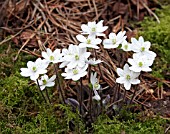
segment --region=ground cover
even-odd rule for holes
[[[130,32],[136,36],[143,35],[147,41],[148,40],[155,44],[152,48],[158,55],[157,59],[153,66],[153,74],[148,76],[148,73],[143,74],[143,82],[138,90],[139,92],[143,87],[145,90],[135,98],[141,104],[134,102],[133,108],[126,107],[120,111],[106,111],[98,117],[97,117],[95,121],[89,123],[89,117],[87,116],[80,118],[78,111],[67,105],[62,104],[61,99],[59,96],[58,85],[48,90],[52,104],[45,103],[35,84],[27,79],[22,77],[20,74],[20,68],[26,66],[26,62],[30,60],[35,60],[40,54],[42,47],[38,46],[31,46],[36,44],[36,40],[29,39],[31,38],[21,38],[22,40],[18,38],[12,38],[15,43],[7,43],[1,44],[1,56],[0,60],[1,66],[0,70],[1,75],[0,84],[0,132],[3,133],[102,133],[125,133],[129,134],[158,133],[162,134],[164,133],[168,133],[169,129],[169,95],[168,97],[169,89],[169,72],[168,68],[169,66],[168,53],[169,46],[168,42],[169,38],[169,18],[166,16],[170,13],[167,6],[166,8],[157,12],[160,21],[160,25],[154,20],[156,19],[150,17],[140,24],[143,27],[137,32]],[[76,86],[75,83],[70,82],[65,82],[61,76],[61,82],[63,83],[63,87],[65,91],[65,98],[71,97],[75,99]],[[108,52],[112,60],[111,62],[118,66],[119,64],[115,59],[121,58],[117,55],[114,55],[115,52],[122,54],[122,51],[113,50]],[[101,85],[103,88],[107,87],[111,83],[115,83],[114,78],[112,78],[107,81],[103,80]],[[22,49],[22,53],[18,53],[18,49],[20,49],[21,45],[18,40],[24,43],[30,40],[26,44],[26,49]],[[52,48],[56,46],[54,38],[44,46]],[[114,23],[118,25],[111,30],[120,30],[120,20]],[[59,41],[62,45],[56,47],[63,47],[63,41],[72,42],[72,39],[63,39]],[[106,57],[99,52],[98,56],[101,54],[100,59],[107,61]],[[129,92],[126,97],[132,96],[133,92]],[[105,90],[104,95],[111,90],[109,88]],[[146,12],[141,9],[141,18],[142,16],[142,12]],[[31,33],[26,30],[25,34]],[[144,105],[150,105],[149,108]],[[11,35],[7,39],[11,39]],[[33,44],[29,42],[33,40]],[[105,69],[102,70],[106,73]],[[87,88],[85,85],[84,90]],[[100,5],[97,5],[99,9]],[[54,41],[54,44],[50,43]],[[36,48],[36,51],[32,50]],[[124,90],[120,91],[123,93]],[[60,69],[59,73],[61,73]]]

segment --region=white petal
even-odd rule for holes
[[[131,86],[131,83],[130,82],[126,82],[125,81],[124,86],[126,90],[130,90]]]
[[[139,37],[139,41],[142,45],[144,42],[144,40],[142,36]]]
[[[32,69],[32,67],[36,64],[34,62],[30,61],[27,62],[27,67]]]
[[[123,68],[125,73],[129,73],[130,72],[129,65],[126,63]]]
[[[143,70],[141,71],[149,72],[153,70],[149,67],[145,67],[141,69]]]
[[[100,32],[104,32],[107,28],[108,30],[108,26],[104,26],[104,27],[97,28],[97,32],[102,33]],[[101,34],[97,36],[102,36],[106,34]]]
[[[20,71],[21,69],[21,73],[20,74],[25,77],[29,77],[30,76],[32,72],[27,68],[21,68]]]
[[[117,74],[120,76],[124,76],[124,72],[121,68],[117,68]]]
[[[103,43],[104,47],[106,45],[112,45],[112,41],[109,39],[104,39]]]
[[[55,80],[56,79],[56,75],[54,75],[48,80],[51,82]]]
[[[124,77],[120,77],[116,79],[116,82],[122,84],[126,82],[127,81]]]
[[[80,34],[76,36],[77,40],[81,42],[86,42],[87,39],[82,35],[81,36]]]
[[[45,89],[45,85],[43,85],[39,87],[41,88],[39,89],[44,90]]]
[[[114,33],[110,33],[109,35],[109,39],[116,39],[116,34]]]
[[[141,68],[140,67],[132,66],[130,67],[129,68],[129,69],[135,72],[141,72]]]
[[[140,82],[140,80],[138,79],[132,79],[130,82],[133,84],[139,84]]]
[[[81,26],[82,31],[85,32],[89,32],[89,27],[87,25],[83,24]]]
[[[30,78],[31,80],[35,80],[38,79],[39,75],[40,74],[35,73],[31,75]]]
[[[129,58],[128,59],[128,63],[130,63],[132,65],[136,65],[136,63],[133,59]]]
[[[49,82],[45,85],[48,87],[52,87],[56,84],[53,82]]]

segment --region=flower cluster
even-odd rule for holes
[[[136,78],[140,75],[141,70],[142,71],[148,72],[153,70],[149,67],[153,64],[154,58],[155,60],[156,55],[155,53],[149,50],[151,43],[148,41],[145,42],[142,36],[141,37],[140,35],[139,40],[134,39],[136,38],[131,38],[131,43],[126,42],[128,41],[123,41],[122,44],[122,49],[126,51],[127,50],[135,52],[133,55],[133,58],[128,58],[128,63],[131,65],[130,68],[128,64],[125,64],[124,69],[124,70],[117,68],[117,72],[120,77],[116,79],[116,82],[122,84],[124,84],[125,89],[128,90],[131,88],[131,84],[139,84],[140,82],[141,81]],[[128,49],[125,49],[126,48]]]
[[[124,84],[125,89],[128,90],[131,88],[131,84],[140,84],[138,77],[141,71],[145,71],[147,72],[152,71],[151,67],[156,56],[156,54],[149,50],[151,44],[149,41],[145,41],[141,35],[138,40],[134,38],[131,38],[131,44],[126,40],[127,36],[125,35],[127,31],[121,31],[118,33],[110,33],[108,40],[107,38],[102,41],[99,37],[101,36],[105,36],[104,32],[108,27],[103,25],[103,19],[97,23],[95,22],[89,22],[81,25],[81,33],[76,36],[77,39],[80,43],[76,45],[71,44],[66,48],[61,49],[63,50],[57,49],[53,51],[47,47],[46,51],[43,51],[42,54],[43,59],[39,58],[34,62],[28,60],[27,68],[21,68],[21,75],[25,77],[30,77],[30,79],[35,81],[35,83],[39,83],[41,91],[46,87],[54,86],[54,81],[56,77],[54,74],[50,79],[47,74],[47,68],[49,64],[53,64],[60,63],[58,68],[65,68],[63,73],[61,75],[66,79],[71,79],[76,81],[83,77],[87,74],[87,69],[89,64],[94,65],[98,64],[102,62],[101,60],[95,60],[95,58],[89,59],[91,57],[91,52],[86,51],[90,48],[95,49],[101,48],[98,45],[102,43],[104,48],[109,49],[120,48],[125,51],[134,51],[132,58],[128,58],[128,62],[131,66],[126,63],[123,68],[117,68],[117,73],[120,77],[116,79],[116,83]],[[93,99],[99,100],[101,99],[97,91],[101,88],[97,78],[96,79],[97,73],[91,73],[90,81],[93,87],[94,95]]]

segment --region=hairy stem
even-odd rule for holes
[[[56,83],[58,83],[59,91],[61,96],[64,103],[65,105],[65,101],[63,93],[61,87],[59,79],[59,76],[57,71],[58,67],[55,63],[54,66],[57,78],[56,79]]]
[[[51,103],[48,92],[46,88],[45,89],[47,98],[50,104],[51,104]]]
[[[45,102],[47,103],[47,100],[46,100],[44,95],[41,89],[37,78],[36,82],[37,80],[37,83],[40,93],[42,96]]]

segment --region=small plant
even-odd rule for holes
[[[88,118],[91,125],[99,115],[108,110],[109,100],[111,99],[109,94],[104,98],[102,95],[102,88],[97,77],[97,72],[93,73],[91,67],[98,65],[100,71],[100,75],[102,78],[102,73],[100,69],[100,64],[102,61],[98,59],[96,53],[96,49],[99,49],[98,44],[101,44],[102,40],[98,37],[106,35],[103,33],[108,27],[103,25],[103,19],[97,23],[95,22],[88,22],[88,24],[82,24],[82,33],[75,37],[80,41],[79,45],[70,44],[67,50],[66,47],[60,51],[58,48],[53,51],[48,48],[42,52],[43,59],[38,58],[35,62],[28,61],[27,68],[21,68],[21,75],[25,77],[30,77],[38,86],[45,101],[46,101],[46,97],[44,97],[42,90],[46,89],[46,87],[50,87],[54,86],[54,79],[59,86],[59,91],[62,97],[63,102],[67,104],[71,104],[75,110],[77,108],[82,119]],[[136,85],[140,83],[140,81],[138,78],[142,70],[143,71],[148,72],[153,70],[149,67],[153,64],[156,54],[149,50],[151,43],[148,41],[144,41],[143,36],[139,37],[139,40],[132,38],[130,44],[126,40],[126,31],[120,31],[118,34],[114,33],[109,33],[109,39],[104,39],[102,48],[111,49],[120,48],[123,50],[136,52],[133,54],[133,58],[128,58],[128,62],[131,66],[126,63],[123,70],[121,68],[117,68],[117,73],[120,77],[116,79],[118,85],[117,90],[119,90],[120,86],[119,84],[124,84],[125,89],[125,93],[123,99],[124,102],[126,95],[126,90],[131,90],[131,84]],[[61,88],[59,79],[58,74],[58,68],[65,68],[61,74],[66,80],[69,79],[75,81],[78,88],[77,96],[77,100],[73,98],[69,98],[65,99]],[[83,91],[84,89],[83,80],[87,74],[89,83],[88,91],[89,91],[88,97],[89,105],[89,109],[84,106]],[[50,78],[47,74],[50,66],[52,66],[56,73]],[[48,93],[46,90],[46,95],[51,103],[49,96],[48,98]],[[133,97],[132,97],[129,104],[133,101]],[[116,102],[116,98],[112,105]],[[114,96],[117,96],[116,92]]]

